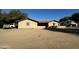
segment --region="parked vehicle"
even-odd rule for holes
[[[5,24],[3,25],[3,29],[8,29],[15,28],[16,27],[14,23],[12,24]]]

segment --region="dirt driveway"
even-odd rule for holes
[[[5,48],[3,49],[7,48],[11,48],[16,49],[21,48],[19,49],[32,48],[38,49],[41,48],[46,48],[44,49],[51,48],[79,48],[79,35],[68,34],[66,33],[57,32],[46,30],[32,29],[0,29],[0,48]]]

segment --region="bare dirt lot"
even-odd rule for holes
[[[6,49],[7,48],[17,49],[21,48],[19,49],[33,48],[37,49],[42,48],[42,49],[45,48],[43,49],[52,48],[50,49],[55,48],[53,49],[58,48],[74,48],[72,49],[77,48],[79,48],[79,35],[65,33],[59,32],[57,32],[46,30],[30,29],[0,29],[0,48],[2,48]]]

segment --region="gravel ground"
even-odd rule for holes
[[[79,35],[64,33],[60,32],[56,32],[47,30],[31,29],[0,29],[0,48],[3,49],[72,49],[79,48]]]

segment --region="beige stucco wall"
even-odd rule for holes
[[[37,29],[43,29],[47,27],[44,26],[37,26]]]
[[[59,26],[59,23],[52,21],[53,22],[49,22],[48,24],[49,28],[51,26]],[[55,23],[55,25],[52,24]]]
[[[18,28],[37,28],[37,22],[29,20],[26,20],[18,22]],[[27,26],[27,21],[29,24],[29,26]]]
[[[66,26],[59,26],[56,28],[66,28]]]
[[[44,26],[39,26],[38,27],[37,22],[30,20],[24,20],[19,22],[18,23],[18,28],[33,28],[44,29],[46,27]],[[48,23],[48,27],[53,26],[59,26],[59,23],[53,21]],[[27,23],[29,23],[29,26],[27,26]],[[55,25],[52,24],[55,23]]]

